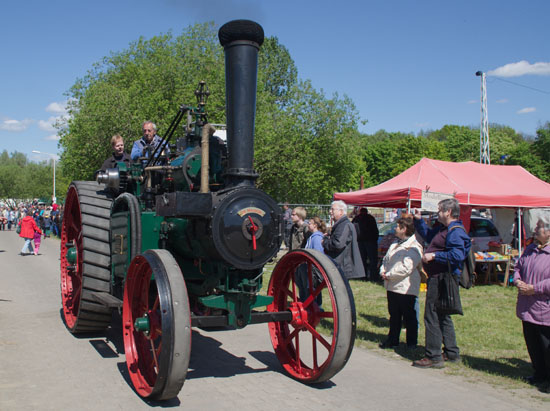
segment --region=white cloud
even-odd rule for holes
[[[13,119],[5,118],[0,123],[0,130],[2,130],[14,132],[18,132],[26,130],[33,121],[32,119],[17,120]]]
[[[428,122],[425,122],[421,123],[416,123],[415,126],[418,127],[423,128],[429,126],[430,123]]]
[[[521,61],[507,64],[490,71],[487,74],[494,76],[501,77],[516,77],[526,75],[550,75],[550,62],[539,62],[531,64],[527,61],[523,60]]]
[[[496,99],[496,103],[502,104],[507,103],[508,103],[509,100],[505,98],[497,100]]]
[[[59,115],[63,115],[67,114],[66,105],[67,107],[67,101],[63,101],[65,102],[53,102],[48,105],[45,110],[52,113]]]
[[[466,103],[470,104],[474,104],[479,103],[479,100],[470,100]]]
[[[59,118],[60,117],[56,117],[52,116],[47,119],[49,120],[39,120],[38,123],[39,128],[45,131],[56,131],[54,124]]]
[[[50,135],[44,138],[44,140],[51,141],[59,141],[60,139],[60,137],[59,136],[54,134],[55,135]]]
[[[522,109],[518,111],[517,110],[517,114],[524,114],[534,112],[536,111],[536,108],[534,107],[527,107]]]

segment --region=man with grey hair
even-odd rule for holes
[[[161,139],[157,134],[156,136],[157,129],[156,125],[151,121],[145,121],[142,125],[143,137],[139,140],[134,143],[131,152],[131,157],[132,161],[136,161],[138,158],[143,157],[149,158],[149,157],[155,150],[160,143]]]
[[[357,241],[357,234],[354,226],[347,216],[347,205],[342,201],[333,201],[331,205],[330,213],[334,221],[332,228],[331,233],[323,238],[323,247],[325,254],[332,258],[343,273],[346,278],[360,278],[365,277],[365,273]]]
[[[459,203],[455,198],[441,200],[438,204],[438,220],[440,224],[429,229],[422,217],[419,209],[415,210],[414,219],[415,229],[429,244],[422,259],[424,269],[428,276],[424,318],[425,328],[425,358],[413,362],[413,366],[421,368],[444,368],[444,361],[456,362],[460,361],[459,349],[457,345],[453,321],[450,315],[440,313],[436,307],[439,295],[439,283],[441,275],[450,269],[456,277],[457,283],[460,276],[464,261],[467,256],[471,246],[471,240],[462,223],[459,219],[460,213]]]
[[[534,372],[532,376],[525,378],[528,383],[535,385],[550,381],[550,223],[539,218],[534,234],[534,242],[527,247],[516,265],[514,271],[514,283],[518,290],[516,314],[522,322],[524,337]]]

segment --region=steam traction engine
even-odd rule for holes
[[[205,108],[208,90],[202,81],[197,91],[198,107],[182,106],[157,150],[127,167],[123,163],[98,175],[97,182],[73,181],[67,193],[61,243],[61,282],[62,308],[66,325],[72,333],[98,332],[109,326],[113,310],[121,309],[125,355],[131,381],[140,396],[152,399],[174,398],[183,386],[190,358],[192,326],[204,328],[226,326],[241,328],[249,324],[267,323],[275,353],[289,376],[306,383],[327,381],[344,367],[352,351],[355,335],[355,306],[349,285],[329,258],[314,250],[296,250],[282,257],[272,272],[267,295],[260,295],[264,265],[275,257],[281,245],[283,228],[281,211],[274,199],[255,187],[256,174],[253,169],[253,142],[258,52],[264,37],[262,26],[250,21],[238,20],[226,24],[219,30],[219,39],[225,50],[226,70],[226,88],[227,144],[212,135]],[[309,298],[299,301],[296,280],[299,271],[307,278]],[[183,118],[186,118],[185,137],[170,145],[170,139]],[[319,293],[322,297],[322,306],[317,303]]]

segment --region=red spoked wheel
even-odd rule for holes
[[[328,380],[342,369],[351,355],[356,334],[356,316],[353,296],[348,282],[329,258],[316,250],[302,249],[287,254],[279,261],[273,271],[268,289],[268,295],[273,296],[275,301],[267,308],[270,312],[291,311],[293,320],[286,322],[273,322],[268,324],[273,347],[282,366],[291,377],[306,383],[318,383]],[[305,296],[301,302],[298,284],[305,284]]]
[[[95,301],[91,295],[95,292],[110,292],[110,211],[112,200],[107,192],[103,192],[104,186],[94,182],[77,181],[71,184],[67,193],[61,235],[60,269],[61,273],[60,280],[63,317],[68,328],[72,333],[89,332],[104,330],[111,322],[111,310]]]
[[[188,295],[181,270],[172,255],[167,250],[147,250],[144,254],[136,256],[130,264],[125,284],[123,306],[123,335],[127,365],[132,383],[137,393],[142,397],[158,400],[164,400],[176,397],[183,386],[189,363],[191,348],[191,322]]]

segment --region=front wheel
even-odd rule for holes
[[[143,397],[156,400],[164,400],[176,397],[183,386],[189,364],[191,347],[191,329],[189,301],[184,279],[177,263],[171,254],[165,250],[147,250],[146,252],[135,257],[130,264],[125,284],[123,304],[123,336],[127,365],[132,383],[137,393]]]
[[[274,268],[268,288],[268,295],[273,296],[275,301],[267,308],[270,312],[291,311],[293,320],[286,322],[269,322],[269,331],[275,352],[282,366],[291,377],[306,383],[320,383],[328,380],[342,369],[351,355],[356,333],[356,315],[353,297],[348,281],[343,276],[330,258],[316,250],[302,249],[287,253]],[[302,284],[302,297],[298,286]]]

